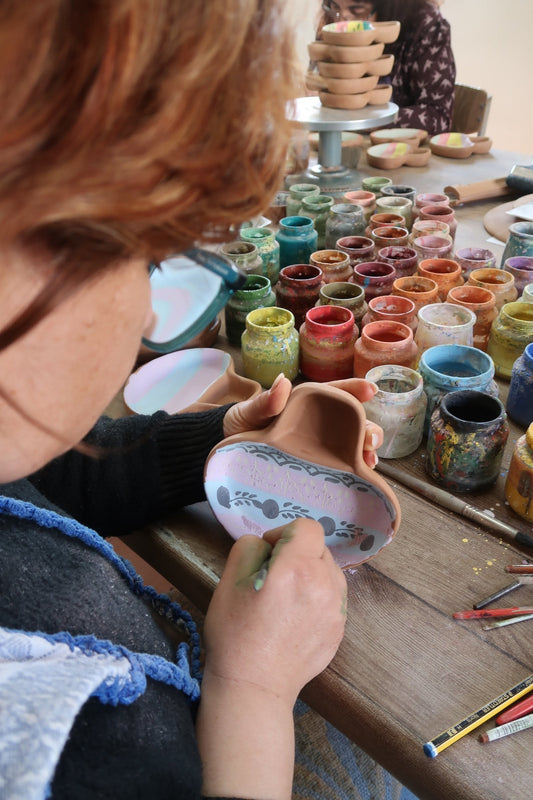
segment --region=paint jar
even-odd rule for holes
[[[246,316],[251,310],[264,307],[273,307],[277,302],[269,280],[265,275],[248,275],[244,286],[231,295],[224,309],[226,335],[231,344],[239,346],[241,342],[241,337],[245,327]]]
[[[439,236],[449,236],[450,232],[449,225],[443,222],[435,220],[422,220],[418,217],[413,223],[409,240],[411,245],[415,238],[422,236],[430,236],[434,235]]]
[[[420,208],[419,215],[419,219],[423,220],[425,219],[435,221],[443,222],[449,226],[449,234],[454,242],[457,228],[457,223],[454,210],[447,205],[430,205]]]
[[[419,349],[419,357],[426,350],[433,346],[456,344],[473,346],[473,330],[476,319],[474,312],[467,308],[446,302],[426,305],[418,311],[418,324],[415,336],[415,340]]]
[[[420,212],[420,209],[426,206],[439,206],[450,207],[450,198],[446,195],[442,193],[431,193],[420,193],[415,196],[413,212],[414,219],[416,220]]]
[[[522,302],[526,302],[533,303],[533,282],[524,287],[521,299]]]
[[[434,259],[424,259],[419,262],[417,271],[420,276],[434,280],[438,287],[439,299],[444,302],[450,289],[454,287],[462,286],[464,282],[461,272],[461,267],[457,262],[451,259],[436,258]]]
[[[238,241],[221,244],[220,252],[232,261],[237,267],[248,275],[263,275],[263,262],[256,245],[250,242]]]
[[[368,310],[362,320],[361,326],[363,327],[370,322],[381,320],[386,320],[400,322],[409,326],[415,332],[418,322],[415,306],[412,300],[407,298],[394,295],[383,295],[371,299],[368,304]]]
[[[381,212],[371,215],[369,223],[365,232],[365,236],[370,237],[373,230],[379,227],[390,226],[401,227],[405,227],[405,221],[403,215],[385,212]]]
[[[250,311],[246,318],[246,327],[241,340],[241,345],[244,376],[259,382],[265,388],[269,388],[279,374],[283,372],[291,381],[298,376],[299,346],[299,337],[294,325],[294,315],[289,311],[275,306],[270,308],[261,308]]]
[[[434,280],[415,275],[409,277],[401,278],[397,278],[393,284],[392,294],[405,297],[411,299],[415,305],[415,309],[417,314],[423,306],[439,302],[438,287]]]
[[[402,458],[414,452],[422,441],[427,400],[423,387],[423,381],[418,372],[409,368],[396,365],[384,365],[371,369],[364,377],[378,386],[378,391],[369,401],[365,402],[365,411],[367,418],[380,426],[383,431],[383,444],[377,451],[378,458]]]
[[[317,245],[315,249],[321,249],[325,248],[325,230],[326,222],[329,216],[330,209],[335,203],[333,196],[322,194],[313,195],[303,198],[302,203],[302,214],[312,220],[315,229],[317,233]]]
[[[275,288],[276,304],[279,308],[284,308],[292,312],[295,320],[295,326],[298,331],[303,322],[307,311],[314,306],[318,298],[320,290],[323,284],[323,273],[319,267],[308,264],[295,264],[281,268],[278,282]]]
[[[279,245],[279,259],[280,269],[293,264],[302,264],[309,263],[310,256],[317,248],[317,234],[311,219],[304,216],[283,217],[280,221],[278,230],[275,237]]]
[[[449,234],[429,235],[418,236],[410,242],[417,253],[419,260],[427,259],[448,258],[452,252],[453,246],[453,240]]]
[[[343,379],[353,377],[353,361],[354,345],[358,334],[353,315],[349,309],[340,306],[326,305],[312,308],[307,312],[305,320],[300,329],[300,370],[303,376],[313,381],[322,382]]]
[[[386,186],[392,184],[392,179],[388,177],[369,176],[362,179],[361,186],[364,191],[368,191],[374,193],[376,199],[382,195],[383,189]]]
[[[396,272],[396,278],[405,277],[413,275],[417,271],[418,259],[416,252],[413,248],[393,245],[394,246],[386,246],[379,249],[377,255],[377,260],[393,266]]]
[[[377,251],[383,247],[394,245],[404,247],[408,246],[409,236],[409,232],[405,227],[389,225],[375,228],[370,233],[370,237],[374,242]]]
[[[396,272],[393,266],[379,261],[373,261],[371,262],[362,262],[356,265],[353,269],[353,282],[363,288],[367,302],[373,298],[382,295],[391,293],[392,287],[396,276]]]
[[[501,266],[503,267],[507,259],[514,256],[520,256],[533,257],[533,222],[523,221],[518,221],[513,223],[509,227],[509,235],[505,245],[501,260]]]
[[[476,320],[473,330],[473,346],[486,351],[492,323],[498,314],[495,303],[495,296],[491,291],[479,287],[466,285],[452,288],[448,293],[446,300],[449,303],[457,304],[467,308],[474,312],[476,316]]]
[[[492,251],[484,248],[469,247],[465,247],[455,251],[455,259],[461,266],[463,272],[463,276],[466,280],[474,270],[483,269],[492,269],[496,268],[496,258]]]
[[[513,256],[506,259],[503,269],[513,275],[518,298],[520,298],[526,285],[530,284],[533,280],[533,256]]]
[[[319,292],[319,297],[316,305],[333,305],[348,308],[352,313],[357,327],[361,328],[361,322],[365,315],[368,309],[363,288],[360,286],[350,282],[336,282],[328,284],[322,285]]]
[[[286,200],[286,216],[299,216],[302,212],[302,202],[304,197],[313,196],[320,194],[320,188],[317,184],[297,183],[289,187],[288,196]]]
[[[506,406],[507,413],[512,419],[520,425],[527,427],[533,422],[533,343],[529,343],[526,347],[523,353],[515,362],[513,366]]]
[[[412,202],[412,212],[413,214],[415,199],[417,192],[416,188],[412,186],[404,184],[397,184],[393,183],[388,185],[383,188],[382,193],[383,196],[393,196],[403,198]]]
[[[458,493],[480,491],[493,485],[499,475],[503,454],[509,431],[505,410],[499,398],[472,389],[446,394],[442,399],[440,405],[433,413],[428,434],[426,468],[429,475],[448,490]]]
[[[494,361],[496,373],[499,377],[510,378],[514,362],[523,352],[527,344],[533,341],[533,308],[531,304],[516,301],[503,306],[492,325],[487,347],[487,351]]]
[[[374,367],[386,364],[394,364],[414,368],[417,359],[418,349],[413,337],[413,331],[408,326],[398,322],[388,321],[376,321],[368,324],[362,330],[354,348],[354,376],[363,378],[369,370]]]
[[[388,213],[399,213],[404,219],[404,225],[409,231],[413,221],[413,202],[409,199],[404,197],[383,195],[376,200],[376,212],[379,213],[383,212]]]
[[[533,424],[528,427],[525,434],[518,439],[515,445],[507,475],[504,491],[506,499],[513,511],[528,521],[533,523]]]
[[[239,233],[241,240],[254,244],[257,248],[263,263],[263,274],[269,278],[272,286],[277,282],[280,266],[280,247],[273,232],[265,227],[260,228],[242,228]]]
[[[337,239],[336,248],[350,257],[350,264],[352,268],[358,263],[365,261],[372,261],[375,253],[375,245],[373,240],[365,236],[348,236]]]
[[[362,209],[365,221],[366,224],[374,212],[376,207],[376,196],[372,191],[362,190],[356,190],[345,193],[343,198],[344,202],[357,205],[358,207]]]
[[[495,296],[497,310],[499,311],[504,304],[512,302],[517,299],[517,291],[514,282],[514,277],[506,271],[494,267],[492,268],[482,268],[472,271],[468,277],[467,285],[476,286],[490,290]]]
[[[472,389],[498,396],[498,387],[494,380],[494,365],[492,359],[484,352],[473,347],[461,345],[440,345],[428,349],[421,355],[418,370],[423,379],[425,391],[428,401],[425,424],[426,433],[429,426],[430,416],[445,394],[461,390]]]
[[[322,270],[324,283],[347,281],[352,277],[353,271],[350,262],[349,256],[344,252],[334,249],[326,249],[316,251],[310,254],[309,260],[311,264],[318,267]]]
[[[362,207],[351,203],[340,203],[332,205],[330,212],[325,225],[325,247],[329,249],[336,249],[338,239],[349,236],[363,236],[366,227],[366,223]]]

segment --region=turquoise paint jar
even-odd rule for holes
[[[309,264],[311,253],[317,250],[317,242],[318,236],[313,224],[313,220],[305,216],[283,217],[279,223],[279,228],[275,236],[279,246],[279,259],[280,269],[295,264]]]

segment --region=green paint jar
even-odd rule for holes
[[[276,304],[276,298],[272,290],[270,280],[264,275],[248,275],[244,286],[231,295],[224,309],[226,335],[231,344],[239,346],[241,342],[241,338],[245,328],[246,317],[250,311],[258,308],[271,307]]]
[[[280,267],[280,248],[272,230],[265,227],[260,228],[241,228],[240,233],[241,240],[255,245],[261,258],[263,267],[262,274],[269,278],[272,286],[274,286],[278,279]]]
[[[259,308],[249,312],[246,318],[246,325],[241,341],[244,376],[259,382],[264,388],[269,388],[281,372],[292,381],[297,377],[299,365],[299,336],[294,324],[294,315],[288,310],[274,306],[269,308]]]

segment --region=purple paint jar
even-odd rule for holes
[[[533,343],[529,343],[526,347],[523,353],[515,362],[512,369],[509,390],[506,407],[508,413],[511,418],[520,425],[527,427],[533,422]]]
[[[353,282],[363,287],[367,301],[377,296],[391,294],[394,282],[396,278],[396,271],[394,267],[383,262],[377,261],[363,262],[356,265],[353,270]]]

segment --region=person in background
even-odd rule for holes
[[[346,0],[324,0],[317,33],[319,39],[322,26],[335,21],[352,19],[378,21],[398,20],[402,24],[397,41],[385,47],[385,52],[393,54],[395,58],[391,74],[380,80],[392,83],[392,101],[399,106],[398,116],[394,126],[419,128],[431,135],[451,130],[456,72],[455,62],[451,45],[451,32],[449,23],[442,15],[439,8],[443,0],[374,0],[370,2],[350,2]]]

